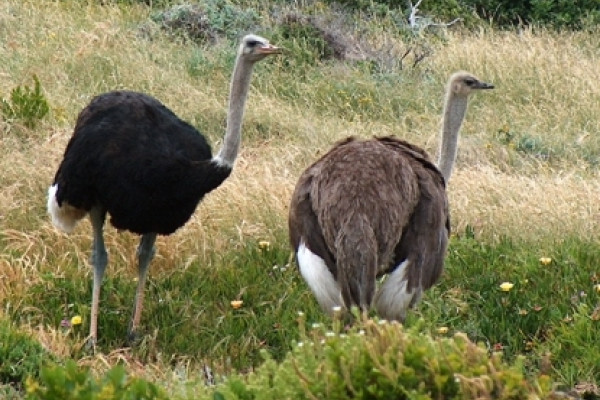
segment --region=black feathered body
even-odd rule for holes
[[[172,233],[188,221],[203,196],[219,186],[231,174],[231,168],[219,165],[212,160],[211,148],[204,137],[192,126],[179,118],[155,98],[141,93],[125,91],[114,91],[97,96],[79,114],[74,133],[67,146],[63,160],[53,182],[59,186],[56,196],[59,206],[65,202],[76,208],[88,211],[93,207],[100,207],[110,214],[112,226],[140,234],[152,232],[165,235]]]

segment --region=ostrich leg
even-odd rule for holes
[[[93,245],[91,257],[91,261],[93,268],[93,280],[92,301],[90,327],[90,332],[86,346],[90,350],[95,351],[97,339],[97,322],[99,307],[99,298],[102,281],[108,260],[103,237],[103,228],[106,215],[106,211],[100,208],[93,208],[90,211],[90,217],[93,229]]]
[[[131,321],[128,334],[128,339],[129,343],[135,343],[137,330],[140,322],[143,305],[145,284],[150,263],[155,253],[154,245],[157,234],[155,233],[148,233],[143,235],[142,235],[138,249],[138,260],[139,276],[134,305]]]

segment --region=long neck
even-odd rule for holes
[[[239,151],[241,139],[241,128],[246,100],[249,89],[253,66],[253,63],[245,60],[238,55],[235,65],[230,86],[229,104],[228,108],[226,132],[223,141],[222,147],[213,159],[218,165],[232,168]]]
[[[446,98],[442,123],[441,142],[439,153],[438,166],[447,184],[450,178],[457,154],[458,140],[459,131],[465,115],[467,107],[467,96],[459,96],[451,92],[449,92]]]

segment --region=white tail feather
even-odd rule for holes
[[[407,291],[407,281],[405,278],[405,273],[409,260],[405,260],[388,276],[379,289],[375,297],[375,307],[379,315],[388,320],[397,320],[403,322],[406,316],[407,310],[420,299],[422,290],[418,289],[411,291]]]
[[[324,311],[332,315],[334,311],[334,307],[343,307],[344,303],[341,294],[340,287],[327,267],[323,259],[310,251],[302,240],[297,251],[297,258],[301,275],[302,275]]]
[[[54,184],[48,190],[48,197],[47,208],[52,220],[52,223],[58,228],[67,233],[71,233],[74,229],[78,221],[86,215],[86,211],[74,207],[64,202],[61,208],[58,203],[56,198],[56,194],[58,190],[58,184]]]

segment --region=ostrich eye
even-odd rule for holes
[[[260,42],[256,40],[251,40],[247,42],[247,46],[252,48],[255,47],[260,44]]]
[[[469,86],[473,86],[475,84],[475,80],[470,78],[468,78],[464,80],[465,84]]]

